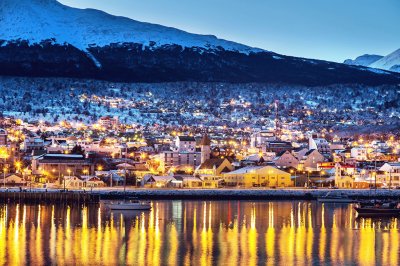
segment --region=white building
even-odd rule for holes
[[[331,150],[330,149],[330,145],[328,141],[326,139],[322,138],[316,138],[310,137],[309,140],[309,150],[310,150],[314,149],[319,151],[322,154],[329,154]]]
[[[194,137],[190,136],[177,136],[175,140],[175,145],[171,147],[174,152],[194,152],[196,148],[196,141]]]
[[[201,161],[201,152],[196,150],[196,142],[194,137],[190,136],[179,136],[175,138],[175,143],[171,147],[171,151],[164,151],[159,154],[160,164],[160,168],[164,171],[173,167],[181,166],[185,166],[189,167],[194,171],[195,168],[200,165]]]
[[[43,150],[44,148],[44,140],[39,137],[26,137],[23,143],[22,144],[22,150],[25,152],[30,152],[34,150]]]
[[[399,161],[394,163],[390,162],[389,163],[385,163],[379,170],[383,172],[382,174],[378,175],[377,176],[377,181],[379,181],[384,185],[393,187],[397,187],[400,186],[400,165]]]
[[[261,130],[262,131],[254,132],[251,137],[250,144],[251,148],[255,148],[259,147],[267,141],[275,141],[276,139],[275,133],[271,131]]]
[[[358,161],[363,161],[367,160],[367,156],[368,152],[367,153],[367,148],[363,147],[355,147],[353,148],[352,148],[350,153],[351,157],[356,159]]]

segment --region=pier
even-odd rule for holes
[[[0,192],[0,202],[5,203],[30,203],[34,204],[41,203],[64,204],[91,204],[100,202],[100,195],[87,192],[79,191],[34,191],[4,191],[4,190]]]

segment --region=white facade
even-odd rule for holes
[[[276,139],[275,133],[271,131],[267,131],[263,130],[264,131],[259,131],[252,134],[251,138],[250,143],[251,148],[254,148],[259,147],[267,141],[275,141]]]
[[[363,147],[355,147],[351,149],[351,154],[350,152],[351,157],[356,159],[358,161],[362,161],[367,160],[367,149]]]
[[[175,144],[172,148],[173,151],[178,152],[194,152],[196,148],[196,142],[194,138],[195,137],[185,136],[177,136],[175,140]]]

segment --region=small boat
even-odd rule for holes
[[[394,202],[387,202],[383,203],[377,202],[374,204],[367,204],[359,203],[354,206],[354,208],[357,212],[359,216],[372,217],[396,216],[400,215],[400,203]]]
[[[355,202],[354,200],[348,197],[349,196],[343,193],[339,193],[329,192],[324,196],[316,198],[318,202],[327,203],[351,203]]]
[[[127,172],[125,168],[124,174],[125,178],[124,179],[124,199],[120,201],[106,203],[105,206],[112,210],[130,210],[134,211],[135,210],[150,210],[151,208],[151,203],[147,201],[140,201],[135,199],[131,200],[128,199],[126,193],[126,176]],[[125,166],[126,168],[126,163]]]
[[[105,205],[112,210],[150,210],[151,208],[151,206],[150,202],[144,201],[132,200],[134,201],[121,201],[106,203]]]

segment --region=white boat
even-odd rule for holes
[[[150,210],[151,206],[150,202],[146,201],[132,200],[127,200],[126,197],[126,176],[127,172],[126,169],[127,163],[125,163],[124,168],[125,166],[124,174],[125,178],[124,179],[124,200],[106,203],[105,206],[112,210]]]
[[[151,209],[151,205],[150,202],[138,201],[134,200],[136,201],[119,201],[106,203],[105,205],[112,210],[149,210]]]
[[[348,197],[349,196],[343,193],[339,193],[329,192],[324,196],[316,198],[318,202],[327,203],[352,203],[356,201]]]

